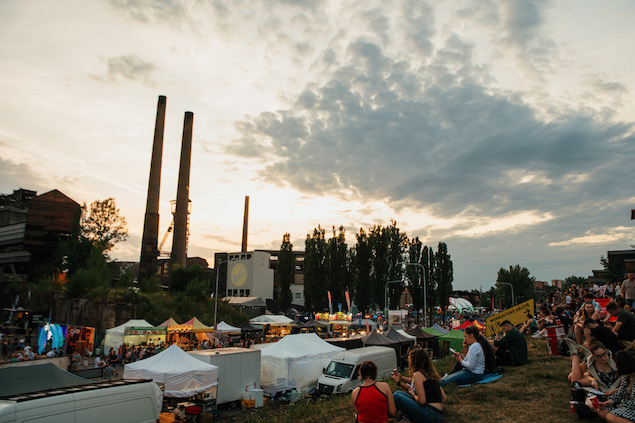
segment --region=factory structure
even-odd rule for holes
[[[193,127],[193,112],[185,112],[181,149],[176,201],[172,203],[173,218],[166,234],[159,244],[159,210],[162,158],[166,109],[166,96],[159,96],[155,124],[145,215],[138,275],[138,281],[158,275],[162,281],[168,280],[170,271],[179,267],[198,265],[204,268],[208,267],[207,261],[201,258],[188,258],[187,253],[189,229],[190,202],[189,193]],[[249,205],[249,196],[245,196],[241,251],[228,253],[215,253],[214,269],[218,283],[218,293],[213,294],[226,297],[229,302],[239,307],[247,304],[265,307],[268,301],[275,301],[277,296],[276,269],[279,251],[271,250],[247,251]],[[294,252],[296,258],[295,281],[291,286],[293,305],[304,306],[303,264],[304,252]],[[172,247],[169,253],[169,260],[160,258],[168,254],[162,249],[168,234],[172,232]]]

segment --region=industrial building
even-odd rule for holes
[[[78,228],[80,213],[80,205],[69,197],[57,190],[53,190],[40,195],[34,191],[19,188],[11,194],[0,195],[0,271],[3,281],[9,279],[25,282],[37,277],[37,268],[41,269],[53,260],[53,256],[60,242],[71,237],[74,228]]]

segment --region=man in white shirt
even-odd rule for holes
[[[621,288],[622,294],[626,300],[626,302],[630,307],[631,309],[635,309],[635,273],[628,273],[628,278],[623,281]]]
[[[469,346],[467,354],[464,356],[455,351],[454,356],[456,361],[461,363],[463,369],[455,373],[443,377],[440,382],[442,387],[448,384],[465,385],[477,382],[483,379],[485,371],[485,357],[483,349],[478,341],[479,334],[477,326],[471,326],[465,329],[465,335],[464,340]]]

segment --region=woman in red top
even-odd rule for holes
[[[386,423],[390,416],[396,416],[396,408],[390,387],[387,383],[374,381],[377,375],[377,366],[371,361],[365,361],[360,366],[360,378],[363,380],[362,385],[354,389],[352,393],[351,399],[357,413],[357,421],[361,423]]]

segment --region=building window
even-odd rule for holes
[[[245,291],[245,295],[246,297],[250,297],[250,289],[246,289]]]
[[[300,299],[302,295],[301,293],[295,293],[295,297],[296,299]]]
[[[246,258],[249,259],[251,259],[251,254],[247,254]]]
[[[240,289],[240,293],[239,295],[240,297],[244,297],[244,289]]]

